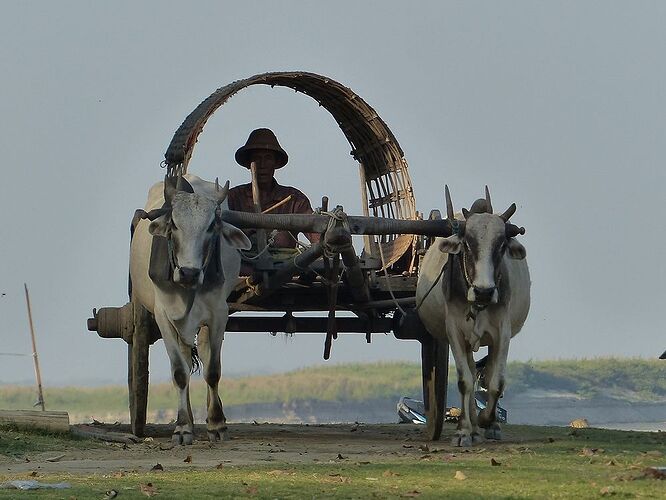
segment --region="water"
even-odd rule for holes
[[[666,422],[637,422],[629,423],[624,422],[620,423],[606,423],[594,425],[594,427],[608,429],[632,431],[655,432],[659,431],[666,432]]]

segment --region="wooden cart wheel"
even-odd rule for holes
[[[132,343],[128,343],[128,378],[130,421],[132,433],[139,437],[143,437],[145,432],[146,416],[148,396],[149,367],[150,323],[149,312],[135,301],[133,310],[134,328],[132,338]]]
[[[429,335],[425,335],[421,341],[422,363],[423,391],[424,404],[426,415],[426,427],[425,431],[427,439],[433,441],[440,440],[446,409],[447,389],[448,380],[449,348],[448,342],[435,339]]]

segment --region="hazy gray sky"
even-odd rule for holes
[[[512,344],[510,359],[590,357],[612,355],[655,357],[666,348],[662,313],[666,297],[664,203],[666,128],[666,5],[662,2],[533,2],[402,2],[386,1],[107,2],[4,2],[0,26],[0,143],[4,152],[0,190],[0,293],[0,352],[30,352],[23,283],[29,284],[45,384],[123,382],[126,376],[126,344],[85,331],[91,308],[126,303],[129,225],[134,210],[143,205],[149,186],[163,177],[159,164],[172,135],[188,113],[218,86],[265,71],[304,70],[327,75],[350,87],[374,107],[396,135],[409,163],[419,211],[443,207],[443,187],[448,182],[456,206],[470,205],[488,183],[499,211],[515,200],[519,208],[514,220],[527,228],[525,243],[533,280],[531,316]],[[201,136],[189,170],[201,176],[247,183],[247,171],[234,163],[233,154],[254,127],[271,126],[290,155],[289,165],[277,173],[280,183],[299,186],[316,203],[325,194],[352,213],[360,213],[357,172],[347,142],[330,115],[307,97],[285,89],[256,87],[242,91],[214,115]],[[323,336],[278,337],[228,334],[223,359],[225,374],[262,373],[321,363]],[[363,336],[344,336],[334,344],[331,362],[388,359],[419,360],[418,344],[379,335],[367,346]],[[0,356],[0,383],[32,381],[30,359]],[[153,380],[168,378],[168,362],[161,342],[151,353]]]

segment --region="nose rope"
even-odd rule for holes
[[[466,317],[469,320],[475,321],[478,314],[487,308],[489,304],[481,304],[476,301],[469,304],[469,308]],[[462,252],[462,258],[460,259],[462,272],[468,288],[472,288],[473,284],[467,272],[467,258],[465,249],[463,247]],[[498,271],[495,278],[495,288],[499,291],[502,276],[501,271]]]

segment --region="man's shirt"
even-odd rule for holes
[[[312,214],[313,212],[309,199],[299,190],[293,187],[279,185],[274,178],[272,190],[266,194],[263,190],[260,194],[261,198],[261,209],[265,210],[291,196],[287,202],[270,211],[271,214],[290,214],[295,213]],[[252,184],[248,183],[234,187],[229,191],[227,199],[231,210],[250,212],[255,212],[252,194]],[[273,246],[283,248],[296,248],[296,238],[286,231],[278,231],[274,240]],[[319,241],[319,233],[309,233],[305,236],[313,243]],[[245,230],[247,236],[253,236],[255,230]]]

